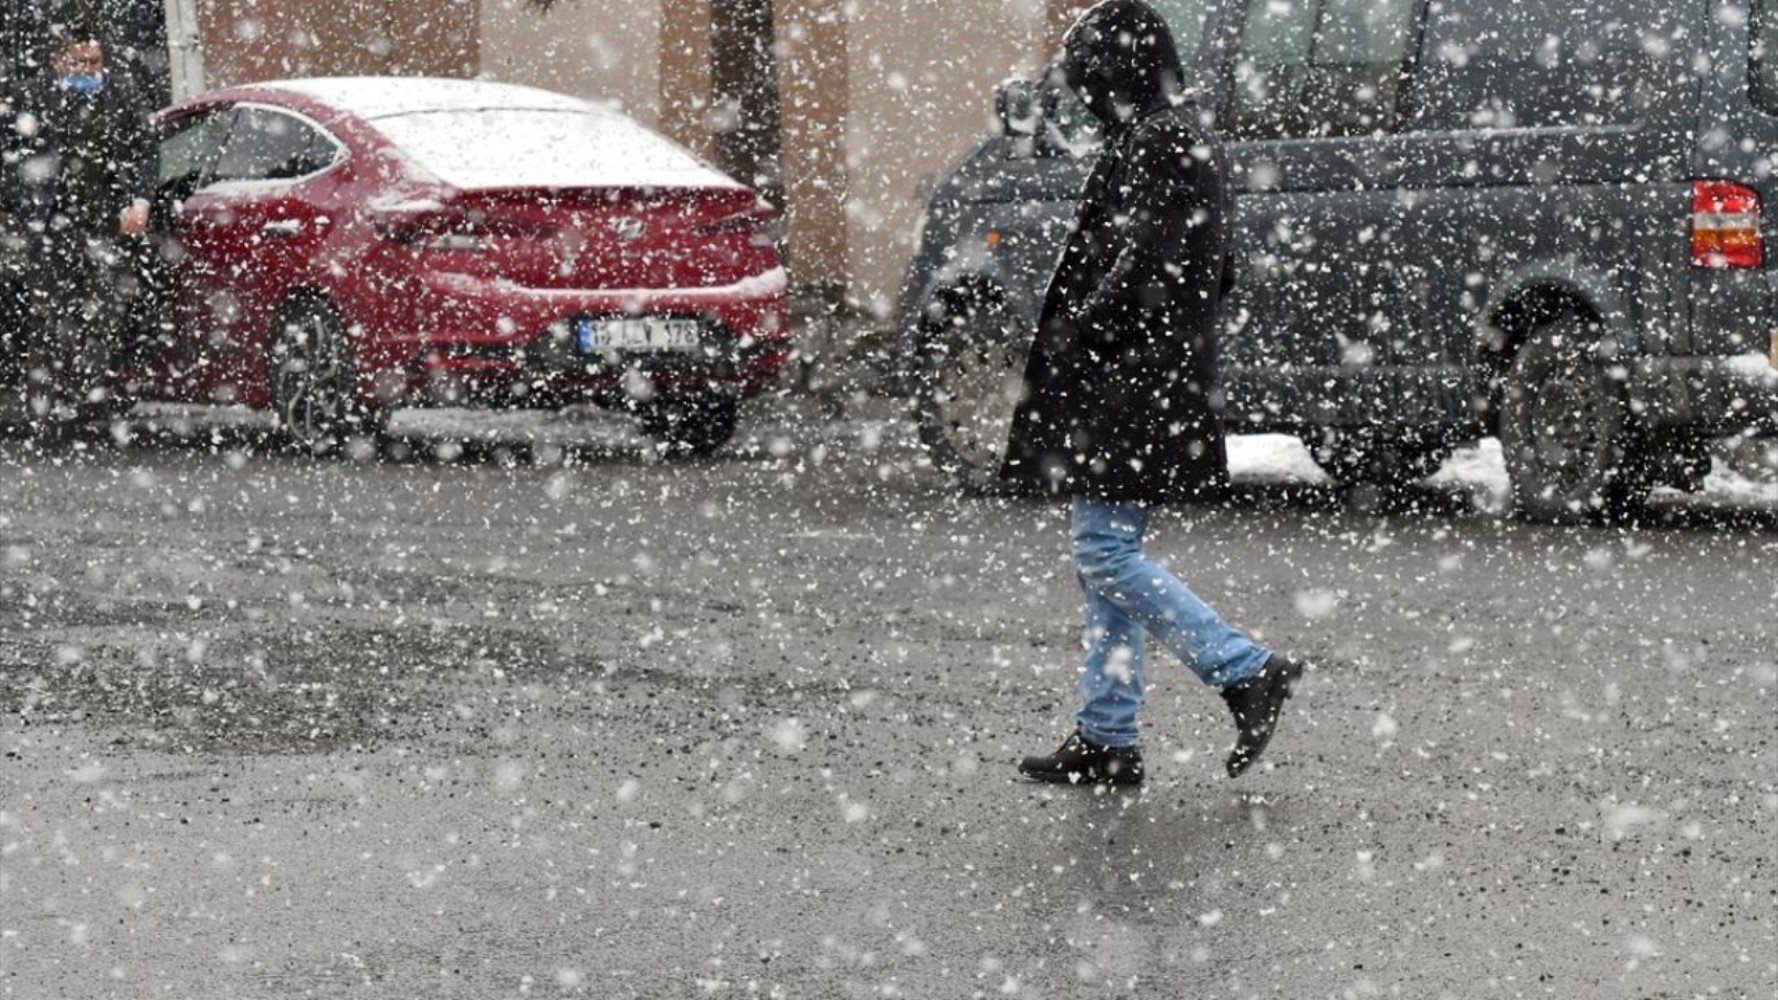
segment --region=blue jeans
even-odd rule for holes
[[[1083,735],[1094,744],[1116,747],[1136,746],[1139,738],[1137,715],[1144,693],[1145,632],[1190,667],[1203,682],[1222,689],[1249,679],[1260,671],[1270,654],[1228,624],[1175,577],[1143,553],[1141,544],[1149,522],[1147,509],[1140,504],[1108,502],[1075,495],[1072,510],[1072,532],[1075,567],[1085,599],[1087,652],[1080,686],[1084,705],[1076,715]]]

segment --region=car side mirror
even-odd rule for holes
[[[1037,87],[1032,81],[1020,78],[1013,78],[1003,82],[996,88],[996,117],[1002,134],[1021,139],[1034,139],[1039,134],[1042,120],[1042,103]]]

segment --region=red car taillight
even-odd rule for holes
[[[1757,268],[1763,266],[1764,240],[1761,225],[1761,199],[1759,193],[1745,186],[1724,181],[1699,180],[1693,182],[1691,218],[1691,259],[1693,266],[1707,268]]]

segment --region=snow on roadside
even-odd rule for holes
[[[1331,481],[1315,462],[1306,445],[1297,436],[1285,434],[1229,435],[1227,443],[1231,478],[1237,482],[1271,484],[1298,482],[1326,484]]]
[[[1481,509],[1493,512],[1505,511],[1511,504],[1511,486],[1499,440],[1491,437],[1457,449],[1427,481],[1431,486],[1467,490]]]
[[[586,406],[561,411],[454,409],[400,409],[393,415],[390,431],[407,438],[632,450],[647,448],[647,440],[629,417]],[[745,453],[784,454],[800,446],[850,444],[872,451],[892,441],[897,447],[918,447],[911,423],[897,410],[870,407],[870,415],[832,421],[815,416],[815,406],[797,400],[756,404],[742,422],[733,447]],[[1231,475],[1235,482],[1268,485],[1297,484],[1326,487],[1331,481],[1299,438],[1288,434],[1230,435],[1228,449]],[[1778,447],[1756,443],[1719,454],[1697,499],[1737,507],[1778,507]],[[1466,492],[1483,511],[1504,512],[1510,505],[1510,484],[1498,439],[1488,438],[1458,449],[1425,483],[1434,488]],[[143,402],[134,413],[140,423],[187,436],[211,428],[270,430],[270,413],[241,406],[197,406]],[[1659,490],[1658,497],[1685,497],[1677,491]]]
[[[1703,494],[1739,506],[1759,506],[1778,505],[1778,465],[1758,466],[1744,468],[1740,464],[1728,462],[1719,457],[1705,478]]]

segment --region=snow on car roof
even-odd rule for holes
[[[615,114],[595,104],[555,92],[520,85],[481,80],[425,77],[386,76],[382,77],[333,77],[279,80],[254,85],[258,87],[295,92],[366,119],[426,111],[515,108],[589,111],[605,114]]]
[[[622,114],[587,101],[531,87],[485,81],[415,77],[357,77],[279,81],[259,86],[297,93],[366,119],[411,160],[441,181],[459,189],[614,187],[737,187],[741,185],[701,161],[681,147]]]

